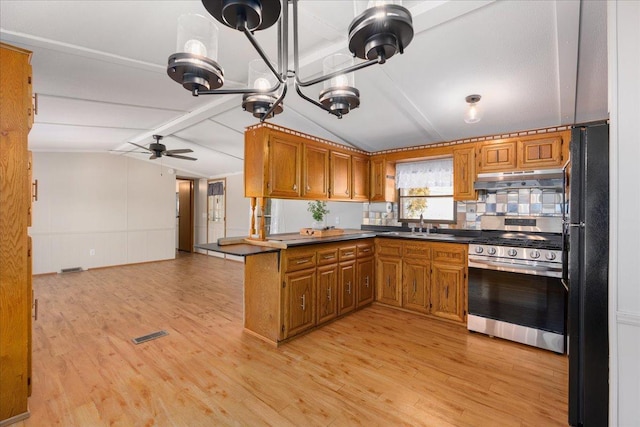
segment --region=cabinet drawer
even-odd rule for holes
[[[398,240],[390,239],[378,239],[376,246],[376,253],[380,256],[402,257],[402,241]]]
[[[338,247],[323,249],[317,251],[317,265],[325,265],[339,262],[338,261]]]
[[[304,252],[302,253],[297,253],[287,254],[286,258],[285,271],[287,272],[292,271],[296,271],[305,269],[310,268],[314,268],[316,265],[316,252]]]
[[[347,246],[339,248],[339,260],[341,261],[352,260],[356,258],[356,246],[354,245],[352,246]]]
[[[403,245],[403,257],[414,258],[418,259],[431,260],[431,245],[426,242],[405,242]]]
[[[365,243],[362,243],[357,245],[357,258],[371,256],[374,254],[374,247],[373,242],[369,242]]]
[[[449,264],[456,264],[465,265],[466,263],[467,245],[453,244],[446,243],[448,244],[432,244],[431,250],[432,256],[432,260],[435,262],[443,262]]]

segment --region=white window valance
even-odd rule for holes
[[[422,188],[453,187],[453,158],[438,159],[416,162],[396,163],[396,188]]]

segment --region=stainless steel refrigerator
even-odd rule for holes
[[[608,334],[608,268],[609,246],[609,127],[607,123],[602,122],[575,126],[572,131],[571,152],[571,165],[569,173],[569,221],[565,222],[567,263],[564,270],[569,275],[565,278],[569,289],[568,308],[569,380],[569,424],[573,426],[606,426],[608,422],[609,339]]]

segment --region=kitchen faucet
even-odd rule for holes
[[[424,224],[423,218],[423,215],[421,212],[420,217],[420,224],[419,222],[420,226],[420,231],[422,234],[423,230]]]

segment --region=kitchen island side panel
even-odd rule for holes
[[[244,325],[245,329],[270,342],[277,344],[282,323],[281,316],[281,302],[279,261],[280,253],[274,252],[245,257],[244,290]]]

